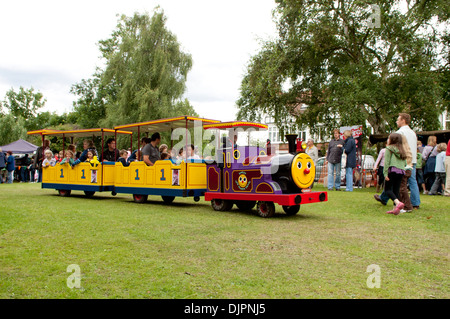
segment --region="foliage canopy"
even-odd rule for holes
[[[396,129],[395,120],[399,112],[409,112],[413,119],[412,126],[426,130],[439,129],[438,117],[444,109],[449,109],[448,91],[449,75],[449,34],[448,29],[449,5],[447,1],[393,1],[389,0],[371,1],[336,1],[332,0],[308,1],[277,0],[278,7],[273,11],[278,30],[278,38],[264,43],[259,53],[252,57],[241,85],[241,95],[237,103],[239,110],[238,115],[239,119],[256,120],[263,114],[271,114],[282,131],[288,129],[287,118],[294,114],[298,124],[317,132],[320,123],[329,129],[341,126],[370,123],[376,134]]]
[[[89,127],[104,126],[111,127],[115,125],[145,121],[153,119],[169,117],[182,114],[196,115],[192,107],[187,100],[182,98],[186,88],[185,84],[188,73],[192,66],[192,57],[181,50],[181,46],[175,35],[166,28],[166,18],[162,10],[157,8],[151,18],[148,14],[140,14],[136,13],[131,17],[121,15],[116,28],[108,39],[99,41],[99,48],[105,63],[105,69],[98,68],[92,79],[84,80],[72,87],[72,92],[80,97],[75,104],[75,110],[79,113],[82,126]]]

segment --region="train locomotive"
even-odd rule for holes
[[[275,213],[275,204],[280,204],[287,215],[296,215],[303,204],[327,201],[327,192],[313,192],[312,187],[314,182],[315,168],[313,160],[305,153],[296,153],[291,145],[290,153],[277,155],[267,149],[254,146],[248,146],[240,147],[236,145],[222,143],[222,147],[218,149],[218,159],[223,159],[218,163],[207,164],[207,185],[208,189],[205,195],[205,200],[210,200],[213,209],[219,211],[230,210],[234,203],[240,209],[249,210],[255,207],[258,215],[262,217],[272,217]],[[205,129],[215,128],[228,129],[256,127],[258,128],[265,127],[260,124],[244,122],[229,122],[227,123],[209,124],[204,126]]]
[[[103,162],[94,167],[88,163],[81,163],[73,167],[66,164],[43,168],[42,188],[56,189],[60,196],[69,196],[72,190],[85,192],[86,197],[91,197],[97,192],[110,191],[113,196],[120,193],[132,195],[135,202],[142,203],[147,201],[148,196],[160,196],[165,203],[169,204],[177,197],[193,197],[196,202],[202,197],[211,203],[212,208],[217,211],[228,211],[235,205],[241,210],[251,210],[256,206],[256,213],[262,217],[272,217],[275,213],[275,204],[280,204],[287,215],[297,215],[301,205],[328,201],[327,192],[312,192],[315,170],[313,160],[306,153],[298,153],[291,148],[289,154],[274,154],[270,147],[250,146],[240,146],[230,143],[217,143],[214,157],[199,160],[185,157],[181,162],[175,163],[169,160],[159,160],[149,167],[143,161],[136,161],[125,167],[119,162]],[[268,129],[264,124],[245,122],[224,122],[184,116],[119,126],[112,129],[91,129],[68,131],[43,130],[28,132],[28,134],[41,134],[43,142],[45,137],[50,136],[71,137],[87,137],[101,136],[103,145],[104,135],[109,134],[129,136],[132,144],[133,132],[139,137],[143,134],[180,129],[188,135],[188,130],[199,126],[204,130],[216,130],[216,136],[221,136],[221,131],[226,130],[232,135],[235,129]]]

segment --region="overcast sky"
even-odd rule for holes
[[[132,16],[134,12],[153,14],[154,8],[159,4],[167,17],[167,28],[177,36],[184,52],[191,53],[193,60],[193,68],[188,75],[186,96],[201,117],[217,119],[224,121],[234,120],[237,110],[235,103],[239,96],[239,88],[247,64],[251,56],[258,52],[260,41],[275,38],[276,28],[272,18],[272,11],[275,7],[274,0],[229,0],[225,1],[211,0],[129,0],[125,1],[109,0],[72,1],[50,0],[15,0],[13,1],[0,1],[0,100],[4,99],[6,92],[12,88],[18,91],[19,87],[30,88],[40,91],[47,100],[45,110],[55,111],[60,114],[71,111],[76,97],[69,92],[71,86],[83,79],[90,78],[97,66],[103,66],[97,44],[99,40],[108,39],[118,23],[117,13]]]

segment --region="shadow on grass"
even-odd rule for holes
[[[148,200],[144,203],[138,203],[134,202],[132,197],[130,201],[126,200],[125,202],[128,204],[131,204],[144,207],[148,205],[154,205],[162,207],[169,207],[167,208],[174,207],[194,207],[199,205],[199,203],[194,202],[190,203],[186,202],[177,202],[175,201],[169,204],[165,203],[162,199],[158,201],[157,199],[150,199]]]
[[[124,197],[116,197],[111,195],[109,196],[96,196],[96,195],[89,197],[82,193],[77,194],[73,194],[73,192],[71,195],[66,198],[72,198],[81,199],[98,201],[101,200],[126,200],[126,198]],[[65,198],[56,193],[54,194],[43,194],[40,196],[45,196],[54,197]]]
[[[282,220],[286,221],[301,220],[313,220],[322,219],[321,215],[304,215],[301,211],[295,215],[288,215],[282,212],[276,212],[273,217],[268,218],[264,218],[257,215],[256,209],[248,210],[242,210],[235,208],[229,211],[214,211],[211,207],[211,211],[218,214],[223,214],[224,216],[229,215],[234,215],[232,216],[240,215],[248,217],[252,217],[263,220]]]
[[[209,209],[213,213],[227,215],[240,215],[248,217],[252,217],[263,220],[264,218],[258,216],[255,209],[249,210],[240,210],[235,206],[229,211],[214,211],[208,202],[201,199],[199,202],[195,202],[192,198],[192,202],[187,202],[187,198],[183,198],[183,201],[178,201],[175,199],[172,203],[168,204],[163,201],[160,196],[154,196],[143,203],[138,203],[134,202],[132,195],[128,196],[125,194],[121,194],[121,196],[114,196],[108,193],[110,192],[99,192],[90,197],[81,192],[77,193],[72,193],[67,198],[81,199],[91,201],[104,201],[115,200],[128,205],[143,208],[149,205],[158,207],[177,208],[193,208],[201,206],[201,208]],[[318,220],[323,218],[319,214],[309,213],[303,213],[301,209],[296,215],[288,215],[281,211],[277,211],[274,215],[268,219],[284,220],[288,221],[297,220]],[[47,196],[53,198],[64,198],[57,193],[47,194],[41,194],[41,196]]]

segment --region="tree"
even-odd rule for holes
[[[54,129],[73,129],[78,127],[75,123],[78,117],[72,113],[59,115],[55,112],[38,112],[45,104],[46,100],[40,92],[35,93],[33,88],[27,89],[20,87],[19,92],[15,92],[13,88],[6,93],[4,101],[0,103],[0,144],[7,144],[20,138],[25,139],[35,144],[41,142],[40,136],[35,135],[27,136],[26,132],[45,128]]]
[[[30,130],[35,129],[32,124],[33,120],[37,115],[39,110],[45,105],[46,101],[42,93],[38,92],[35,93],[33,88],[25,89],[22,86],[19,88],[19,92],[15,92],[14,89],[10,89],[6,94],[4,101],[0,103],[0,110],[5,109],[6,113],[11,115],[14,122],[18,122],[23,119],[24,126],[26,130]],[[8,121],[11,119],[9,116]]]
[[[101,72],[100,70],[90,79],[82,79],[81,82],[73,85],[70,92],[80,97],[74,103],[74,114],[76,114],[76,123],[80,125],[83,128],[96,128],[101,126],[100,123],[106,116],[106,99],[108,95],[106,89],[101,82]]]
[[[16,118],[11,114],[4,115],[0,115],[0,145],[5,145],[13,142],[19,139],[25,139],[27,136],[27,131],[25,128],[24,118],[20,117]],[[5,152],[9,150],[3,150]]]
[[[313,132],[317,132],[318,124],[323,123],[329,129],[341,126],[370,123],[376,133],[382,133],[396,129],[395,120],[399,112],[409,112],[413,119],[413,127],[425,129],[439,129],[438,117],[447,106],[443,90],[446,82],[441,78],[449,69],[448,60],[442,58],[448,48],[445,44],[445,29],[449,14],[448,1],[390,1],[352,1],[334,0],[308,1],[276,0],[278,5],[274,15],[279,33],[278,39],[266,42],[259,53],[251,59],[241,86],[241,96],[237,103],[239,109],[238,118],[252,120],[261,113],[273,114],[276,122],[282,130],[286,115],[294,114],[298,124],[309,127]],[[308,105],[304,110],[298,109],[301,104]]]
[[[175,116],[184,113],[188,115],[196,115],[194,110],[187,100],[182,99],[186,87],[185,83],[188,71],[192,68],[192,59],[190,55],[182,51],[175,35],[166,28],[166,18],[161,10],[157,8],[151,18],[148,14],[141,15],[137,13],[131,17],[121,16],[116,28],[109,39],[99,41],[99,47],[106,66],[104,70],[98,69],[92,80],[85,80],[72,87],[72,92],[80,96],[75,105],[75,109],[80,115],[80,125],[93,127],[95,122],[103,126],[111,127],[120,124],[139,122],[148,120]]]

